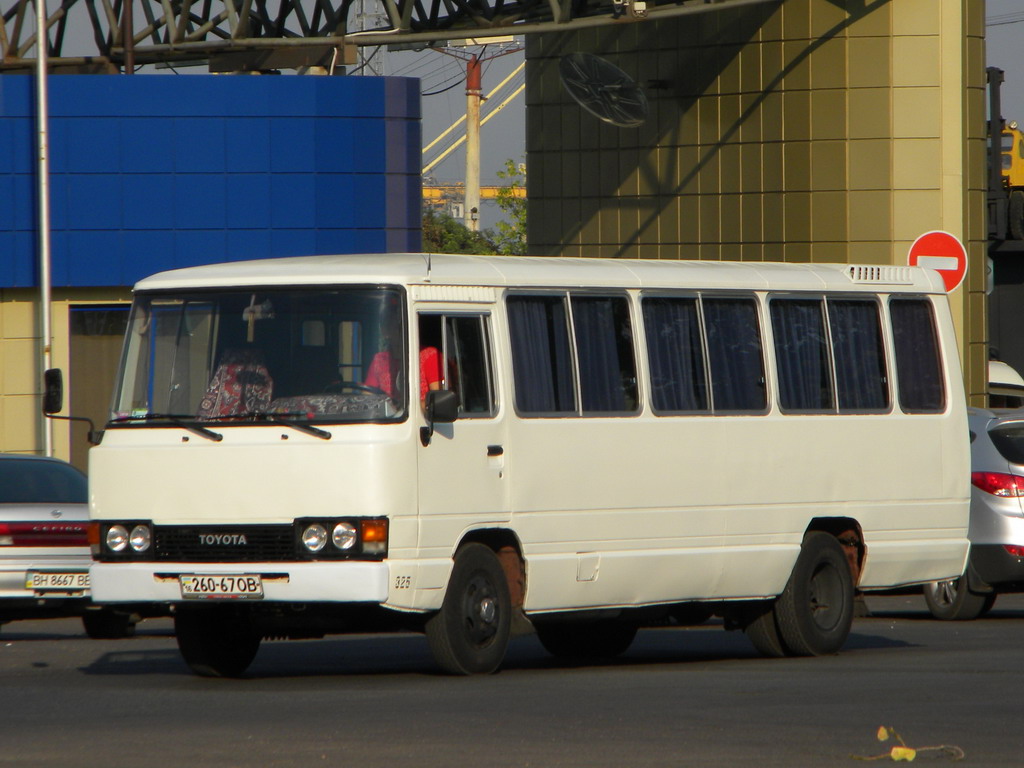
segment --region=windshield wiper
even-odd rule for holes
[[[284,425],[313,436],[326,440],[331,439],[332,433],[305,423],[289,421],[286,417],[307,417],[307,413],[299,412],[271,413],[259,411],[253,411],[245,414],[257,421],[263,421],[275,424]]]
[[[157,413],[145,413],[147,414],[119,417],[111,420],[111,423],[134,421],[144,421],[167,420],[176,426],[215,442],[223,441],[223,435],[207,428],[191,423],[185,420],[194,420],[195,416]]]

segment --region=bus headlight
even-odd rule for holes
[[[108,549],[113,552],[122,552],[129,546],[129,535],[127,529],[121,525],[112,525],[107,529],[105,539],[105,544]]]
[[[358,559],[381,560],[387,556],[388,546],[388,519],[384,517],[340,517],[334,518],[318,517],[314,518],[298,518],[294,520],[294,543],[296,555],[301,559],[334,560]]]
[[[334,527],[332,533],[332,541],[335,547],[341,550],[347,550],[352,548],[355,544],[357,540],[357,531],[354,525],[348,522],[339,522]]]
[[[327,541],[327,532],[324,526],[318,523],[314,523],[306,527],[302,534],[302,543],[308,551],[315,553],[323,549]]]
[[[152,537],[150,526],[140,524],[133,527],[128,542],[132,550],[137,553],[141,553],[146,552],[151,547]],[[108,530],[108,539],[110,534]]]

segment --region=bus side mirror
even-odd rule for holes
[[[43,414],[50,415],[60,412],[63,407],[63,379],[61,369],[49,369],[44,372],[44,391],[42,405]]]
[[[60,416],[54,415],[63,409],[63,378],[61,369],[55,369],[44,370],[44,390],[42,402],[42,411],[48,418],[66,421],[77,421],[87,424],[89,428],[87,439],[91,445],[98,445],[100,434],[95,430],[95,426],[91,419],[86,417],[66,416]]]
[[[458,399],[456,393],[450,390],[435,390],[427,392],[424,404],[427,426],[421,428],[420,433],[421,443],[425,446],[429,445],[433,434],[435,423],[452,423],[457,420],[458,412]]]

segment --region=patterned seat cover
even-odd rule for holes
[[[262,351],[252,348],[234,348],[225,351],[197,411],[197,418],[208,419],[258,412],[266,412],[272,399],[273,381],[265,364]]]

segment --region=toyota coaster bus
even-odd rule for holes
[[[941,279],[928,269],[887,266],[652,261],[392,254],[271,259],[182,269],[151,276],[137,284],[109,421],[89,463],[93,595],[96,602],[152,614],[171,611],[183,659],[200,675],[238,676],[248,668],[264,638],[310,638],[332,633],[403,630],[424,632],[438,666],[455,675],[496,671],[513,632],[535,630],[546,650],[564,657],[609,657],[627,650],[639,627],[694,623],[716,615],[770,657],[838,652],[850,632],[856,593],[955,578],[963,573],[968,547],[969,450],[965,403],[953,326]]]

